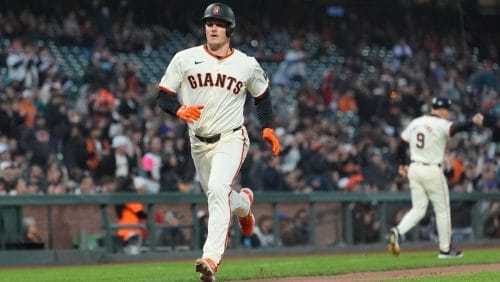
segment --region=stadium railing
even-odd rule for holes
[[[46,248],[52,249],[53,227],[54,221],[51,209],[57,206],[64,206],[91,205],[99,206],[104,237],[104,247],[107,252],[112,252],[112,238],[117,229],[123,228],[138,227],[144,228],[151,234],[155,234],[159,226],[155,221],[155,205],[183,205],[188,206],[191,214],[191,223],[184,226],[191,229],[191,247],[196,250],[201,249],[200,236],[200,226],[198,222],[198,212],[201,205],[206,206],[205,196],[201,194],[173,193],[164,194],[147,195],[127,194],[76,195],[34,195],[4,196],[0,197],[0,250],[6,249],[6,244],[20,237],[22,217],[22,208],[28,206],[45,206],[47,210],[46,219],[49,241]],[[354,241],[354,221],[351,203],[377,203],[380,215],[380,239],[388,230],[388,208],[391,204],[402,203],[409,205],[411,195],[407,192],[389,192],[367,193],[341,192],[317,192],[309,194],[298,194],[262,192],[255,194],[255,204],[270,204],[273,220],[273,233],[276,240],[279,235],[280,212],[279,206],[289,204],[302,204],[307,206],[309,224],[308,233],[308,245],[316,245],[317,206],[321,204],[340,204],[340,216],[342,224],[342,240],[348,245],[352,245]],[[487,193],[474,192],[470,193],[450,193],[450,201],[466,201],[474,203],[471,213],[473,229],[477,239],[482,237],[483,220],[481,220],[481,209],[484,203],[495,201],[500,201],[500,192],[493,192]],[[132,202],[144,204],[148,216],[146,224],[133,226],[119,225],[112,222],[109,210],[112,206]],[[237,224],[233,224],[235,246],[240,247],[240,236]],[[149,244],[150,251],[157,251],[156,236],[151,236]]]

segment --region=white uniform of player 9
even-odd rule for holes
[[[452,123],[451,121],[438,117],[430,115],[427,115],[414,119],[401,134],[401,138],[410,144],[410,153],[412,161],[433,164],[441,164],[444,158],[447,141],[449,140],[449,134]]]
[[[399,234],[404,234],[419,222],[426,212],[429,200],[431,201],[436,215],[436,223],[438,231],[440,250],[448,250],[451,240],[451,220],[449,202],[448,186],[441,167],[443,160],[452,122],[436,116],[426,115],[421,117],[414,119],[401,134],[401,138],[409,144],[410,150],[411,162],[408,172],[408,178],[410,183],[413,207],[405,216],[398,226]]]

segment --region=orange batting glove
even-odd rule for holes
[[[275,134],[273,129],[269,128],[264,128],[263,131],[263,139],[267,142],[272,145],[272,148],[273,154],[275,157],[279,155],[280,149],[280,144],[278,139]]]
[[[177,110],[176,115],[179,119],[183,120],[189,123],[192,123],[196,121],[200,118],[201,114],[201,109],[205,108],[204,107],[203,105],[199,105],[191,106],[183,105]]]

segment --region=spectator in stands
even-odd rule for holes
[[[462,201],[456,202],[454,201],[450,203],[450,208],[453,215],[452,219],[452,241],[458,241],[475,240],[474,232],[472,226],[472,210],[475,204],[475,201]],[[465,186],[455,186],[452,191],[460,193],[466,192]]]
[[[61,181],[59,182],[53,183],[49,183],[48,187],[47,188],[47,194],[50,194],[63,195],[68,193],[68,190],[67,183]]]
[[[141,165],[142,163],[142,169],[146,174],[145,178],[147,182],[147,189],[149,193],[158,193],[160,186],[160,173],[162,162],[161,155],[161,151],[162,141],[160,137],[156,136],[150,140],[149,145],[148,151],[142,158]]]
[[[181,183],[185,183],[189,182],[193,179],[195,174],[194,163],[192,158],[186,156],[190,156],[191,149],[190,144],[187,140],[188,140],[185,134],[184,136],[178,136],[175,140],[174,148],[175,150],[175,154],[177,161],[176,173],[179,175]]]
[[[100,87],[103,87],[110,90],[111,83],[114,81],[116,68],[116,59],[108,46],[104,46],[95,52],[94,53],[91,62],[89,70],[87,72],[87,80],[90,84],[92,89],[96,89]]]
[[[13,160],[12,159],[10,152],[10,149],[8,144],[7,143],[3,143],[3,140],[1,144],[0,142],[0,162],[9,161]],[[6,142],[6,137],[5,140]]]
[[[131,90],[126,90],[122,98],[120,99],[119,104],[117,111],[123,118],[128,119],[132,117],[130,116],[137,116],[139,113],[139,106],[137,94]]]
[[[261,247],[269,247],[276,246],[276,242],[273,231],[273,220],[271,216],[269,215],[262,215],[258,220],[254,230],[254,235],[257,237],[258,241],[258,246]]]
[[[24,121],[24,117],[20,114],[19,109],[18,103],[13,99],[6,94],[0,92],[0,134],[5,135],[9,137],[20,137],[20,126]]]
[[[98,180],[99,185],[97,188],[97,190],[104,194],[116,193],[118,189],[116,188],[119,186],[118,179],[117,179],[107,176],[104,177]],[[119,179],[122,181],[123,181],[123,179]]]
[[[177,212],[172,210],[165,213],[164,219],[166,226],[160,229],[158,239],[158,244],[161,246],[169,246],[174,250],[177,248],[185,248],[187,244],[187,240],[185,235],[180,227],[183,216]]]
[[[120,225],[124,225],[145,224],[147,217],[146,211],[143,204],[139,203],[127,203],[115,206],[115,210],[118,218],[118,222]],[[127,254],[131,254],[135,255],[140,253],[140,248],[143,244],[146,234],[145,230],[135,227],[131,228],[121,228],[116,232],[121,239],[123,244],[124,250]],[[135,192],[135,189],[131,183],[119,185],[117,192],[121,192],[130,193]]]
[[[428,210],[425,215],[423,219],[419,222],[418,227],[418,238],[413,238],[415,239],[427,241],[432,241],[437,242],[438,238],[437,235],[436,222],[435,215]]]
[[[52,160],[46,164],[47,168],[46,177],[48,183],[50,184],[54,184],[61,183],[61,182],[66,183],[67,181],[67,172],[65,167],[61,165],[56,161]]]
[[[303,191],[303,192],[326,191],[332,190],[332,185],[331,180],[327,172],[328,172],[331,166],[327,158],[328,153],[329,153],[324,140],[317,140],[310,144],[311,147],[308,153],[304,153],[304,157],[300,161],[300,166],[303,171],[303,174],[306,178],[307,184],[313,190],[309,191]]]
[[[243,164],[241,171],[241,178],[240,182],[242,187],[252,187],[252,191],[263,191],[269,188],[264,186],[264,181],[261,176],[267,168],[267,163],[265,158],[263,158],[265,153],[259,150],[251,150],[248,152],[248,156]]]
[[[63,36],[65,40],[66,44],[77,43],[81,40],[81,37],[80,26],[78,22],[77,15],[75,11],[70,11],[63,20]]]
[[[282,151],[282,163],[281,170],[283,173],[287,173],[293,171],[297,168],[297,165],[301,158],[300,143],[300,139],[293,136],[289,134],[284,137],[284,145]]]
[[[484,192],[493,191],[498,191],[500,188],[500,180],[498,177],[499,169],[497,164],[495,160],[491,159],[486,159],[483,164],[482,170],[477,183],[477,189]]]
[[[47,194],[67,194],[68,185],[68,181],[66,168],[55,161],[50,161],[47,165],[47,183],[48,181],[47,190]]]
[[[37,109],[34,103],[34,90],[30,89],[25,89],[22,91],[21,98],[22,98],[18,105],[18,110],[19,114],[23,117],[24,121],[24,126],[28,128],[33,128],[35,120],[35,118],[37,114]]]
[[[161,158],[162,162],[160,169],[160,192],[177,191],[177,186],[179,181],[179,177],[176,172],[176,169],[178,165],[174,147],[174,141],[172,138],[168,138],[162,142]]]
[[[40,50],[39,56],[40,62],[38,66],[39,68],[40,85],[44,85],[47,81],[49,81],[54,78],[58,70],[58,66],[56,61],[55,59],[50,52],[47,46],[43,46]],[[46,104],[47,100],[48,99],[44,100],[44,104]]]
[[[29,172],[27,178],[27,185],[38,194],[45,194],[47,190],[47,185],[48,187],[46,176],[40,165],[34,164],[29,168]]]
[[[89,175],[85,175],[81,180],[77,188],[74,192],[76,195],[95,194],[98,192],[93,177]]]
[[[296,234],[296,239],[298,244],[301,245],[305,245],[308,243],[309,239],[309,216],[307,210],[302,208],[296,211],[294,217],[294,226]]]
[[[189,148],[183,137],[175,139],[169,138],[165,140],[163,147],[163,154],[161,158],[163,162],[161,168],[161,177],[160,182],[162,191],[180,191],[181,184],[188,184],[193,180],[194,172],[194,166],[191,158],[189,158]],[[183,188],[188,188],[189,186],[184,185]],[[183,192],[189,192],[188,190]]]
[[[23,225],[24,233],[23,231],[24,238],[23,238],[25,242],[41,244],[42,244],[43,247],[43,242],[40,235],[35,219],[32,217],[27,217],[23,218]]]
[[[338,101],[338,106],[337,104],[338,109],[342,112],[357,112],[357,106],[355,98],[353,89],[348,89],[348,90],[340,94]]]
[[[373,152],[369,160],[367,165],[362,168],[362,174],[364,179],[366,183],[370,185],[373,191],[382,191],[387,189],[390,181],[394,176],[392,172],[392,168],[388,166],[386,162],[383,160],[380,152]]]
[[[28,186],[27,182],[22,178],[20,176],[17,180],[15,188],[15,192],[14,195],[33,194],[37,194],[38,192],[37,187],[35,186]]]
[[[500,206],[499,202],[491,202],[489,207],[489,211],[488,216],[484,224],[483,234],[488,238],[500,238]]]
[[[47,126],[50,132],[51,140],[51,144],[55,151],[60,149],[63,139],[69,129],[68,113],[68,109],[66,96],[62,89],[58,88],[59,89],[54,89],[51,93],[48,104],[46,105],[45,116],[47,122]]]
[[[35,118],[34,127],[26,130],[23,134],[21,141],[22,149],[31,154],[30,164],[37,164],[41,166],[45,166],[48,161],[51,154],[52,153],[50,144],[51,138],[50,133],[48,129],[46,124],[46,120],[44,116],[39,113]]]
[[[128,146],[130,146],[130,141],[128,137],[121,135],[113,137],[112,144],[112,149],[111,153],[105,156],[99,163],[94,175],[98,182],[99,181],[106,177],[125,180],[124,182],[120,181],[116,184],[121,185],[128,185],[132,181],[132,177],[137,174],[137,161],[132,158],[135,156],[130,156],[127,154]],[[117,189],[121,189],[125,187],[118,186]],[[130,181],[125,181],[126,178]]]
[[[119,224],[124,225],[134,224],[138,224],[145,220],[147,216],[144,211],[143,205],[139,203],[128,203],[130,204],[120,205],[117,210],[119,220]],[[118,234],[122,240],[125,251],[128,254],[132,254],[134,255],[139,254],[139,248],[142,246],[144,238],[143,231],[138,228],[122,228],[118,230]]]
[[[279,236],[280,238],[280,245],[285,246],[295,246],[300,244],[300,239],[295,229],[293,219],[285,215],[281,215],[280,220]]]
[[[17,181],[21,174],[21,170],[20,170],[18,165],[11,161],[2,161],[0,164],[0,180],[3,184],[3,190],[4,190],[6,194],[11,195],[15,194]]]
[[[25,72],[23,80],[23,86],[28,89],[38,87],[40,82],[39,77],[38,64],[39,66],[38,50],[37,46],[31,42],[27,42],[24,47],[24,51],[23,55],[24,59],[24,63],[23,67],[25,68]]]
[[[262,179],[262,183],[263,187],[269,191],[283,191],[288,190],[283,174],[280,173],[280,158],[267,158],[267,165],[263,172],[264,173],[260,176]]]
[[[334,69],[330,69],[326,74],[321,84],[320,89],[323,105],[326,109],[332,109],[336,107],[336,93],[338,81],[337,83],[338,78],[339,80],[338,72]]]
[[[394,55],[396,59],[394,63],[395,65],[393,66],[396,70],[399,69],[400,65],[413,57],[413,51],[409,44],[407,43],[406,39],[402,37],[403,38],[400,38],[398,42],[395,43],[392,49]]]
[[[378,217],[377,213],[374,207],[369,203],[355,203],[353,210],[354,228],[354,243],[367,243],[374,242],[379,240],[380,226],[380,221]]]
[[[286,184],[293,193],[302,194],[311,193],[313,190],[313,188],[307,184],[306,177],[301,169],[297,169],[291,172],[290,172],[286,175],[285,180]],[[265,189],[268,190],[270,189]]]
[[[86,140],[86,161],[87,169],[93,173],[95,171],[103,157],[108,154],[111,147],[107,139],[103,138],[102,128],[97,127],[93,127],[90,129],[90,133]]]
[[[459,154],[452,152],[449,156],[445,156],[444,167],[445,174],[448,178],[448,183],[451,189],[461,185],[465,176],[464,173],[465,169],[464,162],[464,154]]]
[[[306,75],[306,66],[305,62],[307,58],[307,54],[303,49],[303,44],[302,40],[298,39],[294,39],[291,43],[291,48],[287,50],[285,54],[284,59],[280,64],[278,71],[274,75],[272,80],[274,84],[279,85],[292,85],[295,83],[301,83]]]
[[[63,138],[61,151],[63,156],[63,162],[66,167],[70,170],[76,168],[83,170],[87,170],[87,166],[86,162],[87,154],[83,148],[87,147],[86,146],[84,135],[85,130],[80,123],[80,117],[76,114],[78,117],[77,119],[72,121],[72,115],[76,113],[73,110],[68,112],[69,127]]]
[[[24,45],[19,39],[13,40],[13,42],[7,58],[8,75],[12,86],[19,91],[25,88],[29,88],[38,86],[38,68],[37,70],[38,58],[36,52],[36,47],[30,43]]]

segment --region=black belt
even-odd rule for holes
[[[198,139],[203,142],[208,143],[215,143],[219,141],[221,137],[221,133],[208,137],[204,137],[196,135],[194,136]],[[232,132],[234,132],[242,128],[242,126],[238,126],[237,128],[232,129]]]
[[[426,162],[414,161],[412,159],[411,163],[417,163],[428,166],[434,165],[438,165],[436,166],[441,167],[441,164],[425,163]]]

